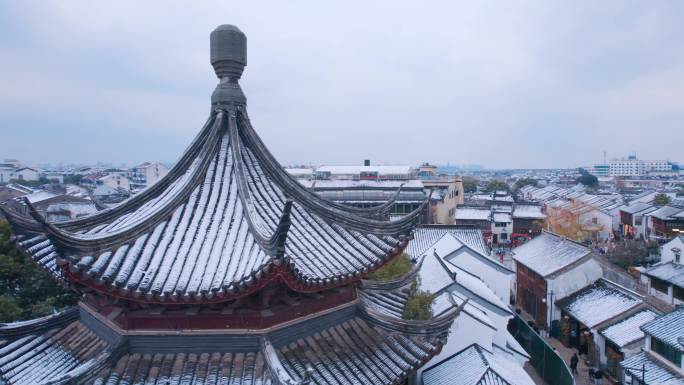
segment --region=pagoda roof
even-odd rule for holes
[[[193,330],[158,333],[122,331],[84,304],[59,314],[34,320],[0,325],[0,379],[12,385],[43,383],[103,384],[110,383],[143,384],[156,382],[170,385],[215,383],[236,384],[395,384],[404,382],[407,376],[440,352],[454,318],[460,313],[460,308],[453,308],[448,313],[427,321],[404,320],[379,312],[358,302],[277,328],[233,333],[220,330],[199,332]]]
[[[21,249],[58,278],[88,286],[108,295],[144,302],[181,303],[216,302],[239,298],[254,292],[273,280],[282,280],[295,291],[317,291],[355,281],[402,251],[427,200],[415,211],[401,218],[389,219],[388,213],[396,197],[376,208],[355,208],[323,199],[291,177],[274,158],[251,125],[244,98],[237,81],[246,62],[243,50],[245,46],[224,48],[222,44],[232,44],[234,40],[222,40],[212,35],[212,63],[222,81],[212,97],[213,107],[207,122],[168,174],[154,185],[116,206],[83,218],[51,224],[27,200],[30,216],[2,208],[19,237]],[[217,34],[237,34],[234,30],[216,30]]]

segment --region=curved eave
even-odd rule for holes
[[[366,272],[361,272],[343,277],[322,280],[318,279],[311,279],[298,273],[290,259],[285,259],[286,263],[278,264],[274,261],[262,267],[255,273],[226,289],[208,293],[199,293],[195,295],[182,295],[161,293],[157,294],[136,292],[112,285],[106,282],[100,281],[87,276],[73,264],[65,260],[62,260],[61,270],[68,281],[86,286],[100,293],[113,297],[139,302],[161,304],[177,304],[186,305],[219,303],[239,299],[255,293],[270,283],[283,283],[294,291],[304,293],[313,293],[353,284],[360,281],[363,274],[370,273],[380,268],[403,252],[407,242],[402,242],[394,253],[389,254],[382,264],[378,264]]]
[[[99,225],[83,220],[62,225],[49,223],[27,202],[33,221],[15,214],[11,219],[19,232],[47,237],[36,244],[27,244],[24,250],[34,259],[49,252],[54,275],[66,274],[70,279],[108,294],[140,301],[188,303],[226,301],[244,296],[275,280],[283,281],[294,290],[306,292],[318,291],[355,282],[404,250],[415,223],[425,206],[400,219],[390,220],[360,215],[350,208],[327,201],[306,189],[288,175],[270,154],[250,125],[243,105],[217,109],[179,163],[184,167],[172,169],[173,178],[163,180],[162,187],[141,193],[145,199],[125,203],[118,216],[95,214]],[[69,230],[81,226],[79,231]]]

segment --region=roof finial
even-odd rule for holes
[[[216,28],[210,35],[210,61],[220,82],[212,96],[212,104],[238,103],[244,104],[246,99],[238,83],[239,80],[247,63],[247,55],[246,36],[240,29],[232,25],[224,24]]]
[[[229,77],[237,79],[241,77],[243,70],[247,63],[247,55],[246,38],[245,34],[236,27],[232,25],[225,24],[216,28],[210,35],[210,59],[217,75],[221,79],[225,77]]]

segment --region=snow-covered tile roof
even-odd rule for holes
[[[422,378],[424,385],[498,385],[502,384],[519,385],[533,385],[534,383],[521,366],[511,357],[506,357],[505,353],[498,351],[491,353],[487,351],[479,345],[473,344],[465,349],[424,371]]]
[[[469,300],[470,297],[466,296],[461,293],[456,291],[451,291],[453,292],[448,292],[451,296],[457,306],[461,306],[466,300],[468,300],[463,309],[463,313],[467,315],[486,326],[494,330],[497,330],[497,327],[493,320],[489,317],[488,312],[479,304],[474,301]],[[437,314],[435,311],[435,317]]]
[[[663,315],[650,322],[647,323],[642,326],[642,330],[646,333],[668,344],[678,350],[684,352],[684,346],[680,341],[684,336],[684,307],[679,307],[671,312]]]
[[[653,207],[650,203],[637,202],[632,204],[623,206],[620,210],[626,213],[632,214],[640,212],[650,208]]]
[[[528,242],[514,249],[512,257],[515,261],[524,265],[544,277],[564,268],[578,261],[587,255],[591,253],[591,250],[579,244],[556,235],[544,231],[542,234]]]
[[[678,264],[672,262],[668,262],[662,264],[656,265],[646,270],[644,274],[651,277],[654,277],[680,287],[684,287],[684,265]]]
[[[350,180],[333,179],[331,180],[300,180],[301,184],[308,188],[312,187],[317,190],[322,189],[388,189],[395,190],[401,187],[404,189],[418,189],[422,191],[424,187],[421,180]]]
[[[670,206],[664,206],[659,209],[654,211],[649,214],[651,216],[662,220],[666,220],[673,219],[672,217],[681,213],[684,212],[684,209],[676,207]]]
[[[344,165],[340,166],[322,166],[317,168],[315,172],[329,172],[332,174],[358,174],[362,172],[377,172],[380,174],[407,174],[411,172],[412,168],[408,165],[402,166],[365,166]]]
[[[481,230],[471,229],[461,229],[451,226],[428,225],[416,228],[413,234],[413,238],[408,244],[405,253],[414,258],[421,256],[427,250],[443,237],[447,233],[454,235],[457,239],[473,249],[478,251],[485,255],[490,255],[485,243]]]
[[[494,222],[501,223],[508,223],[512,222],[512,219],[511,214],[507,213],[495,213],[494,212],[493,217]]]
[[[455,217],[456,220],[479,220],[488,221],[490,218],[490,213],[491,215],[490,209],[486,208],[460,207],[462,208],[456,208]]]
[[[648,353],[642,352],[625,360],[620,363],[627,373],[631,374],[635,378],[641,380],[642,376],[642,370],[635,370],[643,367],[646,371],[644,377],[646,385],[684,385],[684,377],[668,367],[658,362],[658,360],[650,357]]]
[[[43,201],[54,197],[57,196],[56,194],[41,190],[27,195],[24,197],[28,199],[30,203],[35,203]]]
[[[524,218],[541,219],[546,218],[546,215],[542,213],[542,209],[541,206],[533,205],[516,205],[513,212],[513,218]]]
[[[289,174],[295,176],[309,176],[313,175],[314,170],[311,168],[285,168],[285,171]]]
[[[635,342],[644,338],[644,334],[640,327],[656,318],[657,314],[650,310],[644,310],[629,317],[606,328],[600,332],[604,337],[619,347],[623,347],[627,345]]]
[[[455,281],[458,285],[455,290],[458,290],[458,287],[464,289],[464,294],[470,297],[475,296],[474,301],[484,301],[506,312],[511,312],[508,307],[483,280],[456,266],[450,263],[447,263],[452,273],[455,273]]]
[[[436,294],[440,292],[445,288],[453,283],[454,281],[450,273],[441,262],[439,257],[429,252],[425,257],[418,275],[419,281],[419,289],[423,291],[427,291],[433,294]]]
[[[586,326],[591,328],[616,317],[626,312],[635,308],[643,303],[642,298],[636,294],[606,280],[601,279],[595,283],[566,298],[557,301],[557,305],[561,306],[566,312]]]

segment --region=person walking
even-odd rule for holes
[[[594,374],[595,382],[598,385],[602,385],[603,383],[603,373],[601,369],[600,368],[596,370]]]
[[[575,352],[571,358],[570,362],[570,366],[572,373],[573,374],[577,374],[577,367],[579,359],[579,358],[576,352]]]

